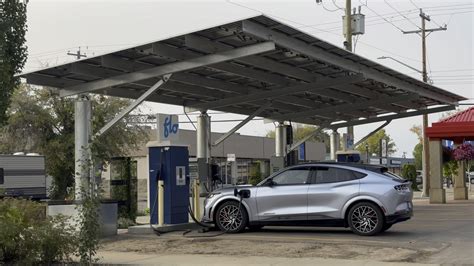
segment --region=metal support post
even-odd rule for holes
[[[209,175],[210,149],[210,117],[206,112],[202,112],[200,116],[198,116],[197,121],[197,145],[196,156],[198,163],[198,175],[200,183],[205,185],[201,187],[201,193],[209,192],[206,188],[206,184],[208,185],[207,187],[209,190],[210,173]]]
[[[426,135],[426,130],[428,126],[428,115],[424,114],[423,117],[423,127],[422,131],[423,137],[422,163],[422,179],[423,183],[422,194],[423,197],[429,197],[430,195],[430,179],[431,181],[430,174],[430,163],[429,140],[427,136]]]
[[[91,123],[90,116],[91,118],[91,103],[87,95],[80,95],[75,102],[75,200],[82,200],[81,190],[89,192],[90,159],[91,155],[89,144]]]
[[[276,125],[275,136],[275,156],[278,157],[284,157],[286,154],[286,144],[287,146],[286,139],[286,126],[283,122],[279,122],[277,126]]]
[[[330,136],[330,159],[332,160],[336,160],[336,153],[339,147],[338,148],[339,141],[339,137],[338,139],[339,133],[338,134],[337,130],[333,130]]]

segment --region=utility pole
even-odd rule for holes
[[[345,28],[345,40],[344,45],[346,50],[352,52],[352,28],[351,21],[352,23],[351,11],[351,0],[346,0],[345,16],[345,20],[344,22],[346,27]],[[353,126],[349,126],[348,128],[347,126],[347,137],[353,142],[348,145],[350,149],[353,149],[354,132],[354,128]],[[347,144],[341,149],[345,150]],[[348,142],[343,142],[346,143]]]
[[[447,30],[447,26],[436,28],[430,29],[426,29],[426,21],[431,21],[430,17],[423,12],[420,7],[421,29],[412,31],[403,31],[404,34],[414,34],[412,33],[421,34],[422,42],[422,77],[424,82],[428,82],[428,78],[426,64],[426,38],[431,32],[438,31],[443,31]],[[429,197],[430,181],[430,172],[429,159],[430,161],[429,152],[429,142],[426,136],[426,130],[428,126],[428,115],[424,113],[423,118],[423,147],[422,158],[423,180],[423,187],[422,196]]]
[[[352,51],[352,38],[351,11],[351,0],[346,0],[345,16],[345,20],[344,23],[346,24],[345,31],[345,39],[346,39],[344,43],[345,49],[349,51]]]
[[[68,50],[67,55],[75,56],[77,60],[81,59],[83,57],[87,57],[87,55],[85,54],[81,54],[81,47],[78,47],[78,49],[76,53],[72,53],[69,51]]]

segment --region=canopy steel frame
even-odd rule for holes
[[[353,147],[355,147],[362,143],[363,142],[371,136],[376,133],[381,129],[390,124],[392,120],[388,119],[390,120],[386,120],[385,123],[384,123],[359,140],[359,141],[354,144]]]
[[[127,115],[140,104],[144,101],[160,87],[168,81],[171,75],[172,74],[167,74],[162,77],[156,84],[151,87],[142,95],[123,110],[116,116],[99,130],[95,135],[94,133],[94,137],[98,137],[102,135],[107,132],[110,128]]]
[[[60,91],[60,96],[68,96],[85,92],[91,92],[110,87],[152,78],[163,75],[192,69],[200,67],[230,60],[237,58],[269,51],[275,49],[275,44],[272,42],[264,42],[230,50],[200,57],[176,62],[150,68],[134,72],[112,77],[109,79],[104,79],[68,87]]]
[[[259,108],[245,119],[238,124],[233,128],[226,133],[227,134],[222,135],[219,139],[214,142],[212,146],[214,147],[218,145],[222,142],[224,141],[234,133],[249,122],[251,120],[258,115],[263,111],[269,106],[271,105],[271,102],[270,102],[265,105],[264,105]]]
[[[428,90],[424,89],[381,72],[362,64],[330,53],[326,50],[308,44],[304,42],[258,24],[248,20],[242,21],[242,31],[245,33],[260,39],[268,41],[273,41],[278,45],[299,53],[304,54],[313,58],[319,60],[332,64],[344,69],[358,73],[364,73],[367,78],[386,83],[387,85],[405,89],[406,90],[428,98],[434,99],[444,103],[452,103],[457,101],[450,97],[439,95],[433,95],[433,93]]]
[[[389,120],[399,119],[408,117],[417,116],[424,114],[436,113],[441,112],[448,111],[456,109],[456,105],[448,105],[450,106],[445,106],[426,109],[422,110],[412,111],[404,113],[399,114],[387,115],[371,118],[359,120],[350,121],[341,123],[337,123],[328,125],[327,128],[336,129],[349,126],[353,126],[358,125],[367,124],[384,121]]]

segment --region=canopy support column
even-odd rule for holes
[[[200,193],[208,193],[207,189],[211,189],[210,186],[211,184],[209,167],[210,159],[210,117],[205,110],[197,118],[197,134],[196,151],[196,155],[198,166],[198,171],[199,185],[205,185],[200,187]]]
[[[426,134],[426,130],[428,126],[428,116],[427,114],[423,114],[423,126],[422,130],[423,138],[422,162],[422,182],[423,180],[422,196],[427,197],[431,196],[430,195],[430,179],[431,181],[430,172],[430,157],[429,140]]]
[[[457,162],[458,166],[458,170],[455,176],[454,177],[454,200],[467,200],[468,198],[468,189],[466,185],[466,165],[464,161],[459,161]],[[456,147],[460,144],[455,143],[455,147]]]
[[[91,127],[91,102],[87,95],[80,95],[75,101],[75,200],[81,201],[82,197],[82,192],[89,192],[89,187],[90,161],[91,155],[90,146],[89,146]]]
[[[330,137],[330,159],[335,161],[336,159],[336,152],[338,151],[339,147],[339,134],[337,131],[337,129],[334,129],[331,134]]]
[[[278,122],[278,125],[276,126],[275,133],[275,156],[278,157],[284,157],[286,154],[286,144],[287,146],[286,137],[286,128],[287,126],[282,122]]]

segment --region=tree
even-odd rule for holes
[[[326,151],[330,150],[329,149],[330,143],[330,136],[326,132],[325,133],[321,127],[306,125],[297,125],[293,127],[293,129],[294,143],[302,139],[310,134],[315,130],[317,131],[308,141],[320,142],[324,143],[326,147]],[[275,130],[270,130],[272,131],[267,132],[267,137],[271,138],[275,138]]]
[[[401,175],[412,183],[411,187],[413,191],[418,191],[418,187],[417,185],[416,178],[417,174],[415,165],[411,164],[404,164],[402,168]]]
[[[415,160],[415,165],[417,170],[421,170],[422,168],[422,160],[423,142],[423,138],[422,127],[419,125],[413,125],[410,129],[410,131],[416,134],[418,138],[419,142],[414,148],[413,152],[412,153]]]
[[[367,143],[368,147],[369,154],[374,154],[379,155],[380,153],[380,142],[382,139],[386,139],[388,144],[387,143],[388,149],[388,155],[389,155],[393,154],[396,150],[396,145],[391,137],[386,133],[385,129],[381,129],[371,136],[366,140],[357,146],[356,149],[362,153],[366,153],[366,145]]]
[[[53,177],[52,199],[64,199],[71,194],[74,184],[74,98],[61,98],[47,89],[29,86],[23,84],[14,92],[8,113],[9,117],[7,125],[0,129],[0,153],[11,153],[16,151],[33,152],[38,152],[45,156],[47,174]],[[146,133],[137,126],[128,126],[123,122],[119,122],[107,133],[96,140],[93,145],[95,161],[104,162],[114,156],[121,156],[128,150],[134,148],[147,137]],[[109,121],[129,104],[129,100],[102,96],[92,96],[93,111],[92,124],[94,133]]]
[[[16,87],[19,87],[20,79],[14,75],[20,73],[26,61],[27,55],[27,48],[25,44],[25,33],[27,29],[26,22],[26,3],[21,3],[17,0],[5,0],[0,2],[0,126],[4,125],[7,119],[6,111],[9,105],[12,93]]]
[[[422,143],[418,143],[414,148],[413,153],[412,152],[415,161],[415,165],[417,170],[421,170],[422,168],[422,157],[423,145]]]

